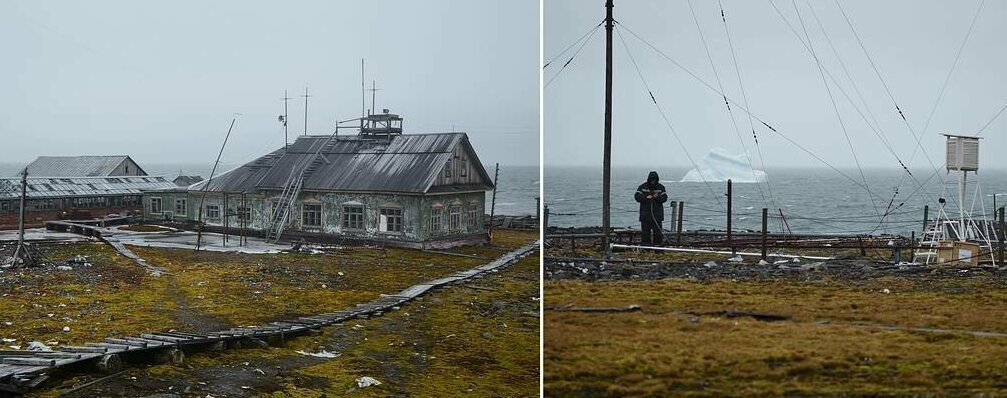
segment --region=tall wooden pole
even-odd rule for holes
[[[613,73],[612,50],[613,38],[612,34],[614,21],[613,16],[613,0],[606,0],[606,71],[605,94],[604,137],[603,183],[603,219],[602,223],[603,233],[603,249],[606,257],[608,257],[610,240],[610,200],[611,166],[612,114],[612,91]]]
[[[494,222],[495,210],[495,201],[497,190],[498,179],[499,169],[499,163],[496,163],[493,184],[493,190],[491,202],[490,223],[489,221],[488,236],[491,242],[492,239],[492,234]]]
[[[203,227],[202,222],[203,212],[206,195],[207,190],[212,182],[215,172],[220,161],[220,158],[235,124],[236,118],[232,118],[231,122],[213,167],[212,167],[211,172],[202,190],[197,219],[197,238],[195,250],[199,252],[201,245],[202,233]],[[225,215],[226,213],[226,207],[225,209]]]

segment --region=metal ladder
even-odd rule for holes
[[[302,166],[296,166],[291,169],[291,173],[284,185],[284,189],[281,194],[271,215],[269,227],[267,229],[266,241],[278,242],[284,230],[288,225],[291,211],[301,191],[305,179],[318,169],[322,163],[327,161],[321,154],[323,150],[331,149],[335,143],[331,135],[319,148],[314,154],[309,162],[305,162]]]

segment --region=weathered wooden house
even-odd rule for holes
[[[321,241],[358,240],[414,247],[448,247],[486,241],[483,216],[486,209],[485,194],[493,185],[465,133],[419,134],[402,134],[401,117],[386,113],[367,117],[357,136],[301,135],[295,142],[218,176],[191,186],[144,193],[145,218],[152,220],[202,220],[209,229],[227,228],[231,233],[245,232],[273,239],[305,239]]]
[[[111,214],[139,213],[142,209],[141,204],[142,191],[150,189],[162,189],[176,186],[163,177],[136,176],[84,177],[36,177],[28,176],[25,191],[26,202],[25,224],[30,227],[38,227],[51,220],[102,217]],[[0,229],[15,229],[18,223],[22,186],[20,176],[0,179]]]

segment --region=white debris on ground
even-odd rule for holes
[[[713,261],[710,261],[704,264],[705,267],[710,268],[717,267],[718,265],[717,263]]]
[[[57,266],[56,269],[60,271],[72,271],[73,268],[69,266]]]
[[[769,265],[769,263],[765,260],[760,260],[758,264],[759,265],[763,266],[765,265]]]
[[[335,358],[340,356],[340,353],[335,353],[324,350],[322,350],[316,353],[307,352],[299,349],[296,353],[307,356],[322,358]]]
[[[367,376],[356,379],[357,386],[360,388],[365,388],[367,387],[381,385],[382,383],[374,378]]]
[[[64,326],[62,330],[64,331],[62,332],[70,332],[70,330],[71,330],[69,326]]]
[[[37,341],[33,341],[28,345],[27,350],[32,351],[52,351],[51,347],[43,343]]]
[[[738,263],[745,261],[741,255],[736,255],[736,256],[729,258],[727,261]]]

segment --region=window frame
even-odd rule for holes
[[[205,215],[207,219],[212,219],[216,220],[220,219],[221,212],[220,209],[220,205],[214,204],[206,204],[205,207]],[[213,213],[211,213],[211,208],[212,210]],[[215,215],[212,214],[215,213]]]
[[[187,198],[175,198],[175,215],[186,216],[187,214]],[[179,206],[181,203],[181,207]]]
[[[404,232],[404,212],[402,208],[397,206],[383,206],[378,208],[378,224],[379,232],[390,234],[400,234]],[[397,214],[383,214],[387,211],[399,213]],[[382,216],[385,216],[385,222],[382,224]],[[389,228],[392,226],[397,226],[397,229]],[[397,222],[393,222],[393,219],[397,219]]]
[[[448,231],[457,231],[461,230],[462,222],[462,204],[453,204],[449,207],[448,216]]]
[[[323,207],[321,203],[301,203],[301,224],[302,228],[315,229],[322,229],[322,223]],[[317,207],[317,211],[313,210],[310,210],[311,213],[317,213],[317,224],[311,223],[308,222],[309,211],[308,208],[309,206],[313,208]]]
[[[478,223],[480,210],[479,202],[475,201],[470,202],[467,210],[467,225],[472,228],[478,227]]]
[[[443,214],[444,206],[439,204],[431,205],[429,224],[428,228],[431,233],[438,233],[443,231]]]
[[[151,197],[150,200],[148,209],[151,214],[163,214],[163,201],[161,197]],[[154,211],[155,207],[154,204],[156,200],[157,206],[157,211]],[[81,205],[77,207],[82,207]]]
[[[341,222],[341,226],[343,230],[361,231],[366,228],[365,207],[363,204],[349,203],[343,203],[341,206],[342,213]]]

